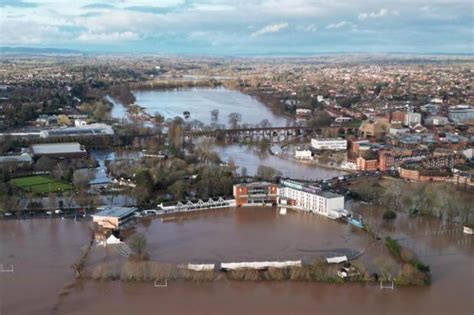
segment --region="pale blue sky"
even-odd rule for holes
[[[473,1],[459,0],[405,0],[393,1],[371,0],[202,0],[44,0],[0,0],[0,45],[7,46],[53,47],[78,49],[86,51],[135,52],[231,55],[300,54],[335,52],[395,52],[418,53],[455,53],[472,54],[474,50],[474,12]]]

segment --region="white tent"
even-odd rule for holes
[[[119,244],[121,243],[120,239],[119,239],[112,234],[107,238],[106,243],[106,245]]]
[[[214,264],[190,264],[190,262],[187,266],[187,269],[197,271],[201,271],[214,270],[215,266]]]
[[[346,262],[348,260],[346,256],[340,256],[336,257],[326,258],[327,263],[332,264],[330,263],[334,263],[338,264],[336,263]]]
[[[299,261],[284,261],[280,262],[276,261],[256,262],[251,262],[229,263],[221,263],[221,268],[224,269],[228,270],[241,269],[265,269],[270,267],[277,268],[283,268],[295,266],[301,266],[302,263],[301,260],[297,260]]]

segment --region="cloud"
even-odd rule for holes
[[[95,43],[110,43],[125,42],[138,40],[140,39],[140,35],[134,32],[126,31],[128,32],[122,32],[102,33],[86,32],[79,35],[76,39],[82,42]]]
[[[300,25],[295,28],[299,31],[308,32],[317,32],[318,30],[318,29],[317,25],[313,24],[308,24],[310,25]]]
[[[216,12],[221,11],[230,11],[234,10],[234,7],[230,5],[222,4],[194,4],[192,7],[193,10],[202,11]]]
[[[389,10],[384,8],[383,8],[379,10],[381,11],[376,12],[364,13],[359,14],[358,19],[360,20],[364,20],[370,18],[380,18],[386,16],[388,13],[389,15]]]
[[[337,23],[330,24],[326,26],[326,29],[338,29],[349,25],[349,23],[348,22],[344,20],[345,21],[341,21]]]
[[[472,3],[468,0],[410,0],[384,1],[382,5],[380,0],[251,0],[245,1],[223,0],[16,0],[0,0],[0,43],[12,45],[26,44],[58,46],[92,50],[120,50],[153,52],[162,50],[174,52],[206,50],[216,43],[215,50],[223,53],[232,52],[270,51],[277,48],[281,51],[304,51],[309,52],[333,49],[347,45],[347,50],[377,49],[369,47],[380,47],[384,50],[418,47],[422,50],[435,49],[441,43],[445,43],[446,47],[469,47],[462,53],[472,53]],[[368,36],[361,36],[355,32],[365,32]],[[364,25],[363,29],[358,29],[356,24]],[[385,22],[376,24],[376,19]],[[293,45],[287,45],[290,38]],[[416,37],[418,42],[411,41]]]
[[[426,5],[419,8],[420,13],[421,11],[421,16],[427,18],[441,20],[449,20],[456,19],[458,15],[450,13],[444,11],[442,12],[436,8]]]
[[[38,5],[34,3],[25,2],[20,0],[0,0],[0,7],[5,7],[9,6],[10,7],[17,7],[21,8],[30,7],[35,7]]]
[[[275,33],[280,31],[283,29],[287,28],[289,25],[289,24],[285,22],[285,23],[274,24],[268,25],[255,32],[250,35],[253,37],[255,37],[271,33]]]

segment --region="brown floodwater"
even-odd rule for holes
[[[14,273],[4,272],[0,274],[0,314],[4,315],[15,314],[49,314],[59,300],[59,294],[66,284],[74,280],[72,265],[81,254],[81,249],[90,239],[89,222],[55,219],[31,219],[29,220],[16,220],[0,221],[0,262],[6,270],[13,266]]]
[[[376,227],[381,231],[403,239],[407,245],[420,250],[422,260],[430,265],[433,276],[432,287],[416,287],[382,290],[376,285],[347,284],[343,285],[299,282],[233,282],[225,280],[209,283],[170,282],[166,288],[154,287],[152,283],[133,283],[84,281],[77,284],[67,296],[59,300],[58,292],[74,278],[69,267],[89,238],[87,224],[63,220],[0,221],[1,258],[15,264],[14,274],[1,274],[1,314],[49,314],[57,304],[57,314],[243,314],[474,314],[474,301],[471,296],[474,289],[474,251],[470,237],[458,233],[448,234],[441,231],[451,228],[433,219],[419,218],[415,219],[400,215],[394,224]],[[246,208],[221,210],[198,214],[179,216],[164,220],[156,219],[138,225],[136,230],[146,235],[151,256],[159,261],[195,262],[274,258],[288,259],[311,258],[319,249],[342,248],[364,249],[363,261],[372,260],[382,252],[383,243],[372,239],[353,227],[315,215],[291,212],[282,217],[274,208]],[[368,209],[364,216],[369,220],[377,218],[380,211]]]
[[[292,211],[285,215],[279,215],[277,208],[232,208],[188,215],[171,217],[153,220],[147,224],[140,224],[136,227],[136,231],[144,234],[148,242],[148,250],[153,260],[181,263],[188,262],[192,263],[268,260],[311,260],[321,255],[321,250],[347,249],[362,250],[369,248],[374,241],[359,229],[324,217],[303,212]]]

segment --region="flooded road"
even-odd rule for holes
[[[0,221],[1,260],[15,265],[15,273],[0,273],[2,314],[47,314],[60,301],[56,314],[157,314],[285,314],[418,314],[472,314],[474,307],[472,296],[474,288],[474,248],[470,235],[434,233],[438,228],[452,229],[431,218],[409,218],[402,215],[392,224],[378,227],[395,237],[412,239],[407,241],[420,249],[420,258],[432,268],[432,287],[397,287],[393,290],[380,290],[377,285],[307,283],[303,282],[234,282],[223,280],[211,283],[169,282],[167,288],[155,288],[152,283],[135,283],[83,281],[78,284],[69,295],[59,300],[58,292],[74,279],[70,266],[88,239],[88,224],[65,220]],[[366,234],[350,226],[320,216],[294,212],[281,216],[272,208],[246,208],[221,210],[160,220],[156,219],[139,224],[136,229],[147,236],[150,255],[159,261],[198,261],[273,258],[294,258],[316,255],[316,250],[330,248],[362,248],[367,252],[360,259],[372,261],[383,247],[383,241],[375,241]],[[368,221],[381,214],[369,209],[372,213],[364,213]]]

